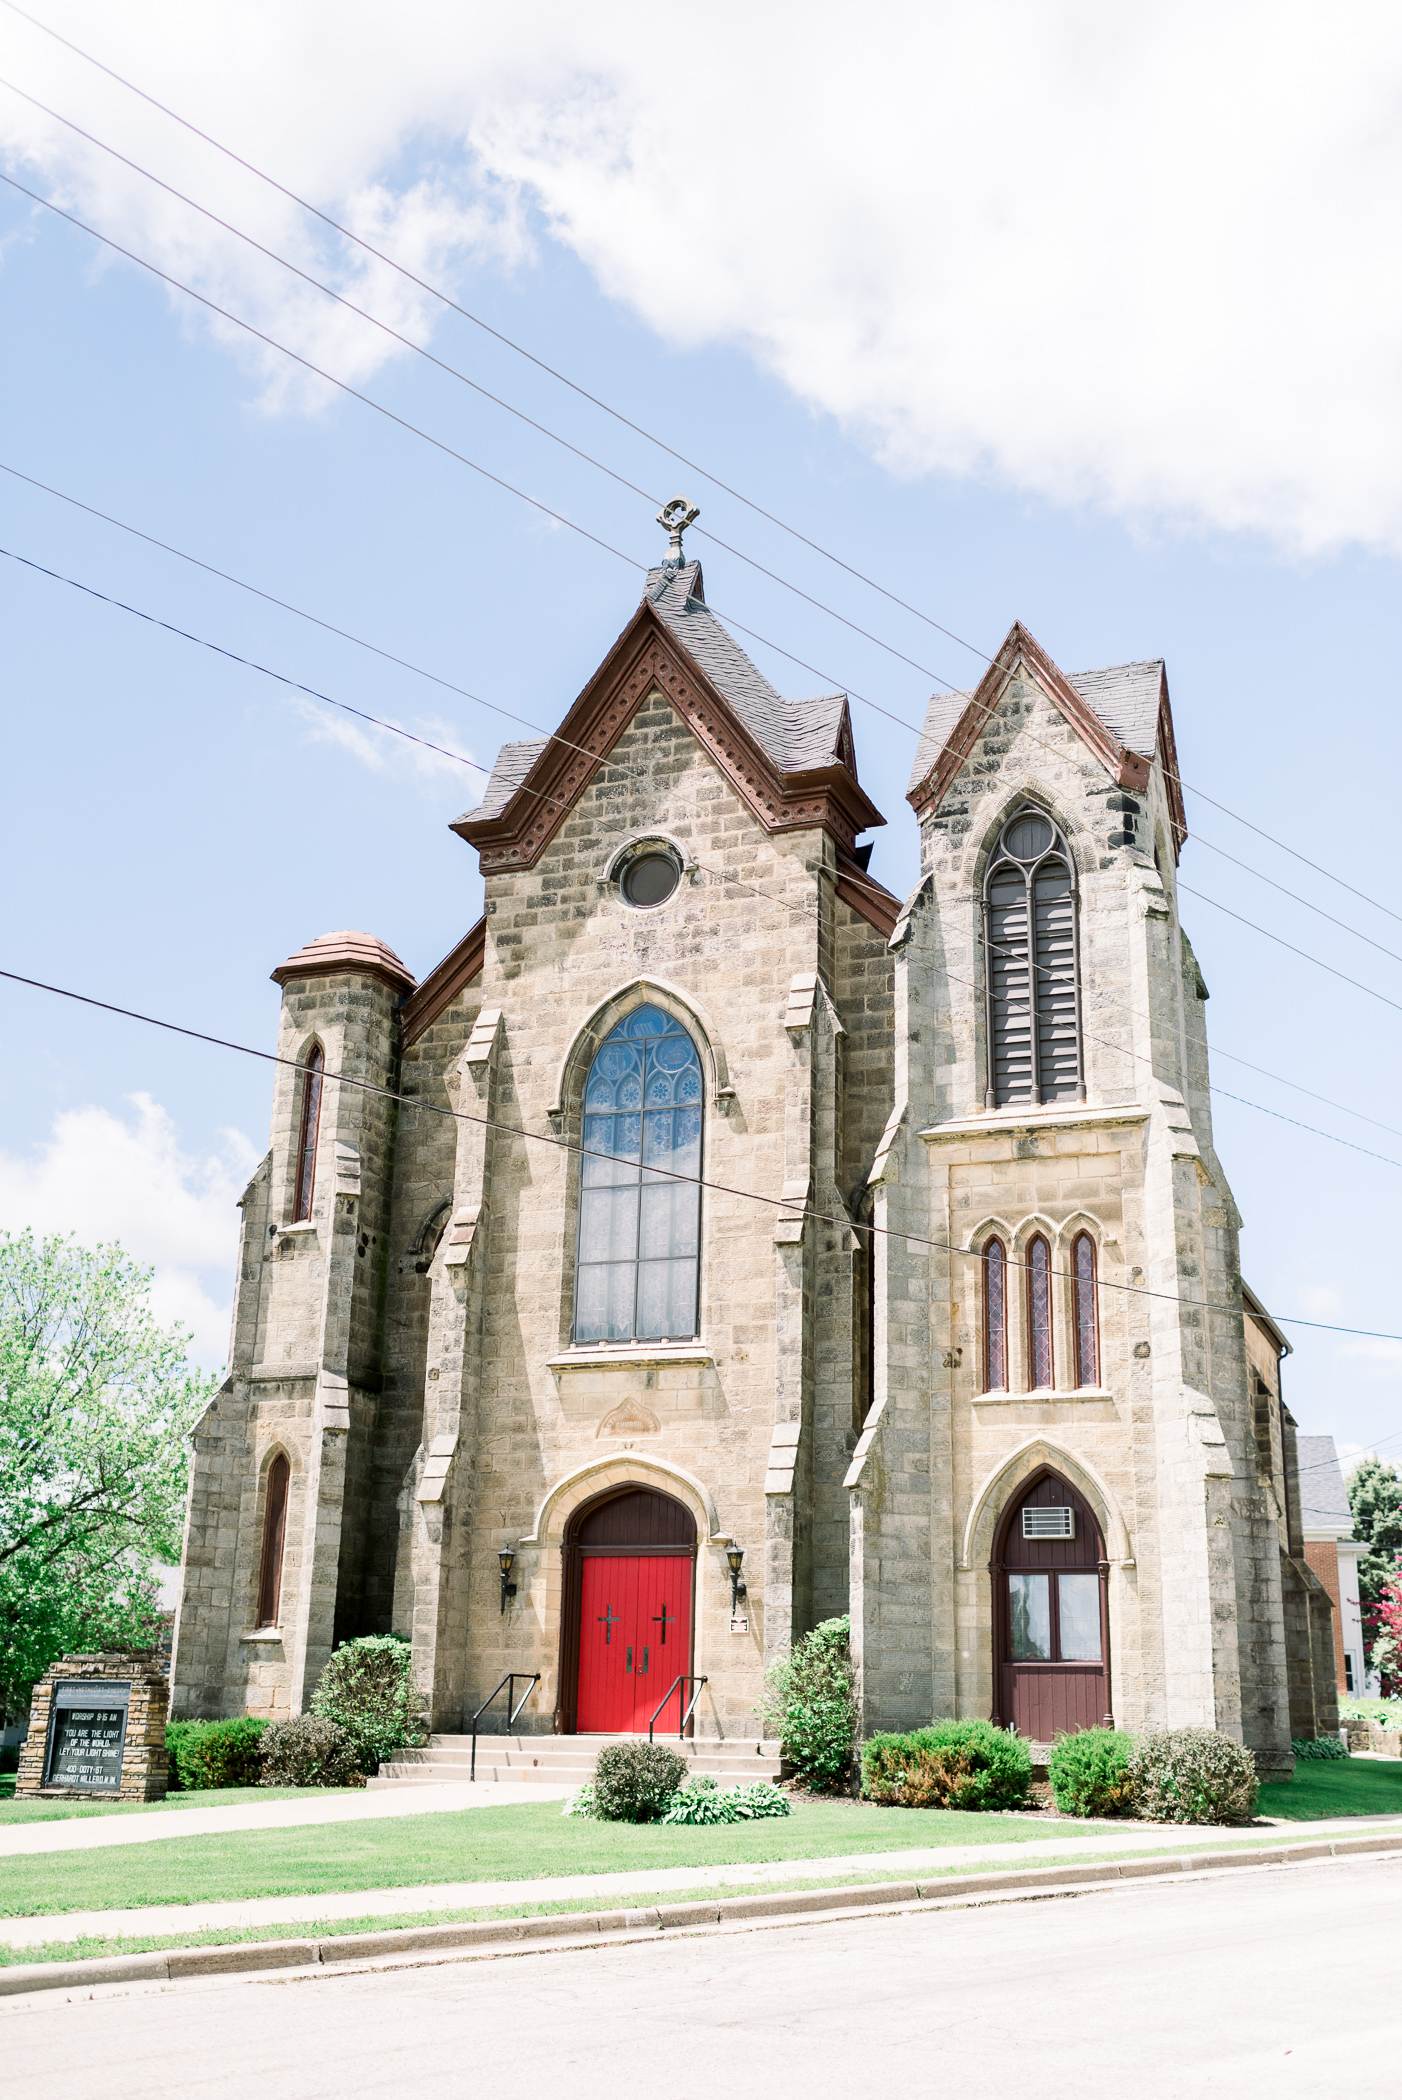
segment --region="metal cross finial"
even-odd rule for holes
[[[664,505],[656,520],[670,535],[666,565],[680,566],[683,561],[682,534],[699,517],[699,508],[683,496],[676,496]]]

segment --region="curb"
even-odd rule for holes
[[[188,1978],[272,1970],[325,1968],[422,1954],[518,1947],[531,1942],[629,1935],[896,1907],[922,1906],[1002,1891],[1073,1890],[1150,1877],[1402,1852],[1402,1833],[1255,1849],[1028,1870],[945,1876],[933,1881],[887,1882],[589,1913],[566,1913],[390,1930],[322,1939],[294,1939],[166,1950],[69,1962],[15,1965],[0,1969],[0,1996],[119,1983],[176,1981]]]

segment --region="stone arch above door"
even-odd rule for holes
[[[1115,1498],[1098,1474],[1081,1458],[1040,1434],[1019,1445],[993,1468],[974,1494],[964,1531],[960,1567],[965,1572],[988,1567],[996,1528],[1008,1503],[1039,1468],[1048,1467],[1061,1474],[1084,1497],[1097,1519],[1110,1563],[1126,1568],[1135,1565],[1131,1539]]]
[[[565,1527],[573,1512],[611,1486],[653,1486],[684,1504],[696,1524],[698,1546],[728,1544],[728,1536],[720,1534],[714,1500],[704,1483],[681,1467],[656,1455],[627,1450],[602,1455],[558,1479],[547,1491],[538,1509],[532,1533],[519,1542],[519,1548],[536,1548],[563,1543]]]

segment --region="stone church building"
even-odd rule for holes
[[[850,1611],[865,1730],[982,1714],[1038,1739],[1109,1716],[1128,1728],[1200,1724],[1244,1738],[1264,1769],[1289,1769],[1291,1738],[1334,1724],[1330,1606],[1302,1558],[1292,1423],[1278,1393],[1283,1338],[1242,1290],[1236,1208],[1213,1143],[1202,978],[1179,919],[1175,866],[1186,834],[1164,665],[1152,660],[1069,677],[1015,624],[976,690],[932,700],[907,795],[922,837],[921,881],[904,900],[871,879],[861,836],[885,821],[862,788],[847,697],[783,700],[719,623],[677,529],[634,614],[553,735],[503,748],[480,804],[452,825],[485,874],[485,915],[421,984],[378,937],[325,933],[273,971],[283,995],[270,1150],[246,1190],[229,1376],[197,1429],[174,1669],[177,1715],[301,1712],[335,1644],[365,1632],[404,1634],[430,1725],[454,1733],[508,1671],[540,1673],[521,1730],[645,1732],[655,1711],[705,1737],[753,1738],[764,1665],[816,1622]]]

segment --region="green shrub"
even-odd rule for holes
[[[686,1759],[663,1745],[640,1740],[607,1745],[600,1751],[595,1764],[592,1813],[606,1820],[643,1822],[660,1819],[688,1775]]]
[[[262,1740],[262,1785],[284,1787],[348,1787],[365,1785],[356,1742],[340,1724],[311,1713],[269,1725]]]
[[[753,1819],[790,1816],[792,1812],[791,1802],[781,1788],[767,1781],[758,1781],[738,1790],[736,1798],[742,1813]]]
[[[1146,1819],[1174,1823],[1240,1823],[1252,1820],[1259,1783],[1250,1751],[1233,1738],[1213,1730],[1188,1727],[1143,1736],[1136,1741],[1130,1764],[1138,1814]]]
[[[262,1778],[261,1741],[268,1723],[250,1716],[217,1721],[184,1721],[167,1724],[165,1739],[170,1771],[169,1784],[171,1791],[188,1791],[259,1785]]]
[[[1047,1762],[1048,1777],[1056,1807],[1064,1813],[1084,1817],[1101,1817],[1134,1812],[1134,1789],[1129,1770],[1133,1743],[1129,1735],[1111,1728],[1097,1727],[1059,1736]]]
[[[561,1812],[564,1816],[590,1817],[597,1814],[594,1786],[590,1783],[586,1783],[575,1791],[566,1801]]]
[[[324,1668],[311,1701],[311,1712],[342,1727],[355,1743],[362,1772],[373,1775],[379,1763],[416,1738],[411,1734],[412,1700],[410,1643],[398,1636],[370,1636],[348,1641],[337,1648]]]
[[[1027,1742],[983,1720],[946,1720],[906,1734],[877,1734],[868,1739],[862,1749],[862,1791],[872,1801],[907,1807],[993,1810],[1019,1806],[1025,1798],[1033,1775]]]
[[[721,1790],[713,1776],[702,1774],[688,1781],[673,1797],[661,1820],[672,1825],[716,1825],[791,1814],[791,1804],[781,1788],[760,1780],[747,1787]]]
[[[1347,1758],[1350,1754],[1348,1748],[1338,1736],[1327,1735],[1316,1739],[1294,1739],[1291,1746],[1297,1760],[1329,1761]]]
[[[809,1786],[824,1791],[841,1787],[850,1773],[857,1717],[850,1647],[850,1619],[845,1616],[821,1623],[767,1670],[761,1710],[766,1733],[779,1739],[782,1756]]]

